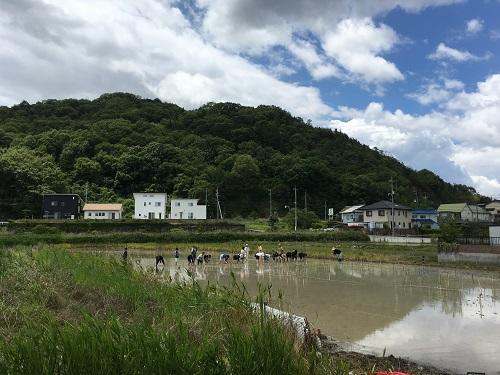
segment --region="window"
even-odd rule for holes
[[[189,212],[188,215],[188,219],[193,219],[194,217],[193,213],[191,212]]]
[[[161,207],[161,202],[155,202],[155,206],[157,207]]]
[[[61,206],[65,206],[65,202],[61,202]]]
[[[403,223],[403,228],[407,227],[406,226],[406,223],[404,221]]]
[[[420,219],[425,219],[425,215],[420,215]]]
[[[148,205],[151,205],[151,202],[148,202]]]
[[[146,202],[144,202],[144,206],[146,206]]]
[[[404,216],[407,217],[408,211],[404,211]]]
[[[58,206],[58,202],[56,201],[52,201],[51,204],[51,206],[55,206],[54,207]]]
[[[397,212],[398,216],[401,216],[401,211],[398,210]]]
[[[175,206],[178,207],[180,207],[181,203],[180,205],[180,202],[175,202]]]
[[[371,217],[372,215],[372,211],[366,211],[366,215],[367,217]]]
[[[378,215],[381,216],[385,216],[385,210],[378,210]]]
[[[148,196],[153,197],[152,193],[151,195]]]
[[[193,202],[188,202],[188,206],[193,207]]]

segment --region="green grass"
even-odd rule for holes
[[[299,349],[293,333],[289,328],[262,313],[253,311],[243,287],[224,289],[208,286],[203,287],[193,281],[182,284],[164,282],[132,269],[129,265],[110,257],[88,253],[71,253],[61,248],[43,248],[39,250],[19,249],[0,252],[0,304],[2,315],[0,322],[0,373],[5,374],[161,374],[330,374],[335,368],[328,359],[318,359],[313,349]]]
[[[204,232],[171,230],[171,231],[159,233],[145,232],[105,233],[96,232],[90,233],[32,233],[28,232],[18,233],[0,233],[0,246],[6,247],[20,245],[35,245],[40,243],[51,244],[103,244],[126,243],[171,242],[205,242],[254,241],[319,241],[323,242],[334,241],[352,241],[365,242],[369,240],[367,235],[358,231],[320,232],[311,231],[285,232],[254,232],[220,231]]]
[[[262,241],[248,240],[251,250],[255,251],[259,245],[262,245],[265,252],[271,253],[278,250],[279,242],[283,247],[285,252],[296,250],[306,252],[310,258],[332,259],[331,249],[334,245],[344,251],[344,260],[355,261],[365,261],[391,263],[420,264],[437,265],[437,244],[421,245],[396,245],[380,243],[332,241],[328,242],[310,241],[299,242],[295,241]],[[185,242],[181,241],[144,243],[124,243],[96,246],[91,244],[83,245],[67,245],[73,248],[94,250],[119,250],[126,246],[132,250],[143,251],[155,251],[159,248],[163,255],[171,256],[176,247],[180,248],[183,258],[187,255],[192,246],[196,246],[201,250],[209,252],[213,255],[222,252],[237,253],[246,242],[242,241],[229,241],[213,242],[201,241]]]

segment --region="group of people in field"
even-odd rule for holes
[[[307,257],[307,253],[303,252],[298,252],[297,250],[285,252],[280,242],[278,245],[278,250],[271,253],[273,254],[264,252],[262,245],[259,245],[254,256],[258,262],[268,262],[272,259],[273,261],[280,262],[303,260]],[[219,263],[228,263],[232,261],[238,262],[243,262],[249,258],[250,251],[250,247],[248,243],[247,243],[235,254],[230,254],[223,252],[219,255]],[[199,254],[197,246],[193,246],[190,251],[187,257],[189,265],[202,264],[210,262],[212,257],[208,252],[203,251]],[[332,254],[340,263],[343,259],[343,251],[333,245],[331,251]],[[158,248],[158,250],[155,259],[155,265],[157,268],[159,264],[165,265],[165,261]],[[178,247],[176,247],[173,255],[176,263],[179,261],[180,255],[180,251]],[[128,258],[128,250],[126,246],[121,258],[126,262]]]

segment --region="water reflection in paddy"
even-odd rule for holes
[[[332,261],[309,260],[305,262],[257,264],[253,259],[244,264],[226,264],[220,265],[215,262],[203,266],[189,267],[183,259],[177,265],[173,259],[167,259],[166,267],[159,273],[159,277],[181,280],[189,279],[186,269],[190,269],[196,279],[226,285],[231,285],[231,271],[238,280],[244,282],[250,293],[256,293],[259,284],[271,284],[276,297],[279,289],[284,292],[288,310],[306,317],[326,334],[359,345],[368,350],[380,353],[385,349],[387,354],[405,356],[428,363],[460,371],[472,370],[500,374],[500,280],[497,273],[474,272],[428,267],[366,263],[340,263]],[[154,258],[131,259],[153,273]]]

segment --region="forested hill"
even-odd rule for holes
[[[131,206],[132,193],[145,191],[166,192],[178,197],[197,197],[204,203],[208,191],[209,215],[215,217],[215,190],[218,185],[223,210],[228,217],[255,215],[266,216],[269,211],[269,189],[272,189],[273,206],[281,215],[287,211],[284,205],[293,205],[293,186],[298,188],[298,207],[303,208],[306,191],[308,208],[323,216],[325,202],[338,210],[345,205],[372,202],[387,198],[390,187],[389,179],[393,177],[397,186],[396,201],[414,206],[417,195],[421,206],[435,206],[443,202],[475,201],[481,198],[471,187],[449,184],[427,170],[415,171],[392,158],[361,144],[342,133],[312,126],[281,109],[271,106],[247,107],[231,103],[208,104],[195,110],[187,111],[173,104],[144,99],[128,94],[106,94],[95,100],[49,100],[31,105],[25,102],[10,108],[0,106],[0,218],[40,216],[40,194],[44,192],[76,192],[82,196],[88,183],[88,201],[121,201]]]

